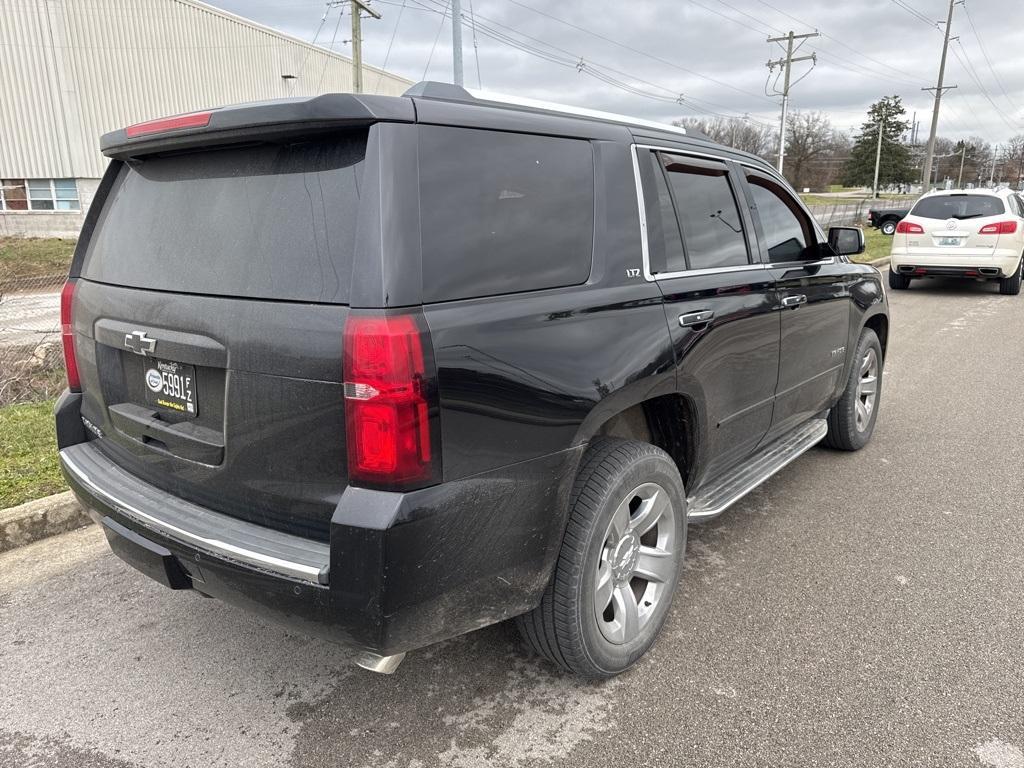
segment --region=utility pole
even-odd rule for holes
[[[453,81],[455,85],[460,86],[464,85],[463,64],[462,31],[461,28],[462,17],[461,10],[461,0],[452,0],[452,30],[453,52]]]
[[[803,41],[809,38],[820,36],[818,32],[808,33],[797,35],[791,30],[786,36],[772,38],[768,38],[767,42],[781,44],[786,41],[786,57],[775,60],[771,60],[766,64],[771,73],[776,65],[784,68],[784,83],[782,92],[778,95],[782,96],[782,110],[780,124],[780,136],[777,169],[782,174],[784,163],[785,145],[789,96],[791,85],[796,83],[791,83],[791,65],[798,62],[810,60],[816,63],[816,54],[798,57],[794,57],[794,41],[799,40]]]
[[[992,163],[990,176],[989,183],[990,188],[994,186],[995,171],[997,155],[999,149],[999,145],[996,145],[993,149]]]
[[[878,133],[878,139],[876,151],[876,157],[872,190],[873,190],[873,195],[876,199],[879,197],[878,186],[882,141],[885,122],[884,118],[877,123]]]
[[[371,8],[361,0],[350,0],[352,17],[351,22],[353,81],[353,93],[363,93],[362,78],[361,24],[360,15],[362,10],[377,19],[382,19],[381,14]]]
[[[934,157],[934,152],[941,98],[944,91],[958,86],[943,86],[945,68],[950,37],[952,19],[954,6],[964,0],[949,0],[949,5],[937,83],[936,88],[922,88],[926,91],[934,91],[934,99],[933,112],[922,177],[924,185],[927,187],[931,173],[931,169]]]
[[[958,177],[957,188],[962,190],[962,183],[963,171],[965,158],[966,146],[967,148],[966,142],[963,142],[961,152],[961,160],[959,172]]]

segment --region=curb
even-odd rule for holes
[[[71,491],[62,493],[29,502],[0,511],[0,553],[24,546],[46,538],[80,528],[92,522],[75,498]]]
[[[879,268],[889,263],[891,257],[887,256],[870,262],[863,262],[875,267]]]

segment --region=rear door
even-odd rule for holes
[[[82,412],[109,458],[146,482],[212,509],[306,537],[327,538],[330,515],[346,484],[345,429],[341,381],[342,334],[346,317],[357,228],[374,222],[360,193],[367,145],[366,128],[321,139],[157,155],[113,166],[115,177],[81,261],[76,289],[76,338],[84,397]]]
[[[768,439],[781,435],[830,406],[839,387],[846,360],[851,318],[849,270],[843,262],[833,257],[822,258],[816,229],[806,211],[789,191],[771,175],[752,169],[746,169],[747,189],[756,226],[762,256],[774,281],[774,304],[781,318],[781,343],[774,417]]]
[[[661,290],[675,354],[679,390],[696,394],[707,417],[704,477],[710,477],[752,452],[769,428],[778,369],[780,331],[778,314],[773,310],[774,286],[755,254],[746,206],[738,204],[742,197],[739,166],[725,161],[674,153],[637,149],[645,197],[650,270]]]

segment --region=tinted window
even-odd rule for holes
[[[227,149],[154,158],[123,167],[105,203],[83,263],[84,278],[126,286],[179,292],[323,302],[347,302],[359,196],[359,189],[366,138],[364,131],[350,139],[285,145]]]
[[[592,150],[588,141],[424,125],[420,129],[420,182],[424,301],[438,301],[571,285],[585,282],[590,274],[594,223],[594,175]]]
[[[665,157],[664,161],[682,233],[688,268],[692,270],[744,265],[748,263],[748,255],[739,212],[726,169],[695,164],[681,158]]]
[[[648,232],[652,263],[651,268],[654,273],[684,271],[687,267],[679,226],[665,174],[658,163],[653,163],[651,175],[657,197],[657,206],[654,212],[654,220],[648,222]],[[652,152],[650,158],[656,157]]]
[[[910,215],[934,219],[967,219],[999,215],[1005,212],[1004,204],[998,197],[987,195],[977,195],[953,194],[951,195],[940,195],[920,199],[912,210]]]
[[[756,176],[747,176],[770,262],[782,262],[798,260],[804,257],[813,229],[793,198],[777,185]]]

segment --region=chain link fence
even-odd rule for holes
[[[846,226],[861,225],[866,223],[867,212],[872,209],[877,210],[885,210],[910,207],[912,201],[874,199],[868,198],[862,201],[812,205],[808,208],[824,229],[830,226]]]
[[[14,403],[37,401],[57,396],[65,385],[63,358],[60,335],[60,289],[67,275],[59,274],[24,277],[14,277],[0,270],[0,407]]]

